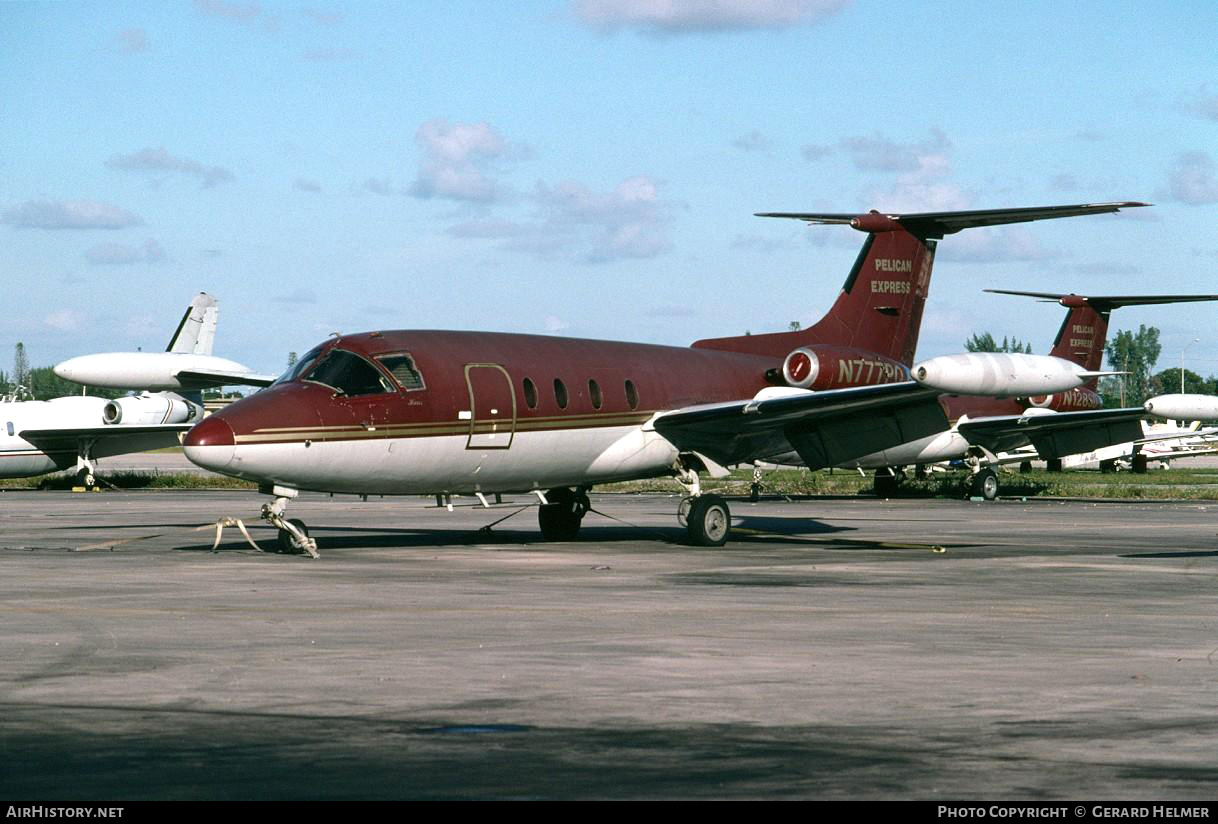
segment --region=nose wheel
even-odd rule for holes
[[[307,527],[301,519],[290,519],[285,522],[295,528],[294,532],[285,527],[278,530],[276,545],[278,552],[286,554],[297,554],[307,551],[305,543],[296,536],[301,535],[305,541],[309,540]]]
[[[271,503],[264,504],[261,511],[261,517],[269,522],[278,529],[276,545],[278,551],[290,554],[306,553],[313,558],[319,558],[316,541],[309,537],[307,527],[301,519],[287,519],[283,517],[287,504],[291,498],[296,496],[296,490],[288,490],[282,487],[274,487],[275,500]],[[292,494],[281,494],[289,491]]]

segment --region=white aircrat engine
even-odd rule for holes
[[[187,423],[202,417],[202,410],[195,404],[175,395],[169,394],[150,394],[146,393],[136,396],[128,396],[112,400],[106,403],[103,409],[103,423],[110,424],[142,425],[157,424]]]
[[[913,379],[926,386],[948,393],[1001,397],[1019,397],[1034,396],[1066,391],[1083,386],[1092,378],[1119,373],[1086,371],[1082,366],[1056,356],[998,353],[973,353],[935,357],[914,366]]]

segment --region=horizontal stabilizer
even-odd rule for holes
[[[1068,307],[1085,304],[1101,312],[1125,306],[1167,304],[1218,300],[1218,294],[1202,295],[1174,295],[1096,296],[1091,297],[1071,294],[995,289],[985,289],[990,293],[1031,297],[1056,302]]]
[[[897,224],[914,235],[925,238],[938,238],[964,229],[1093,214],[1115,213],[1121,209],[1151,205],[1143,202],[1112,202],[1106,203],[1000,209],[910,213],[905,214],[872,212],[868,214],[847,213],[777,212],[756,213],[757,216],[799,219],[812,224],[846,224],[862,231],[891,230]]]

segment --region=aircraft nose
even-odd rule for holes
[[[217,472],[224,472],[232,461],[235,450],[235,439],[232,427],[220,415],[213,415],[205,419],[188,431],[183,440],[184,451],[188,459],[202,468]]]

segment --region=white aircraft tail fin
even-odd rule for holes
[[[218,316],[218,306],[215,298],[201,291],[191,302],[181,320],[166,350],[173,353],[212,355]]]

